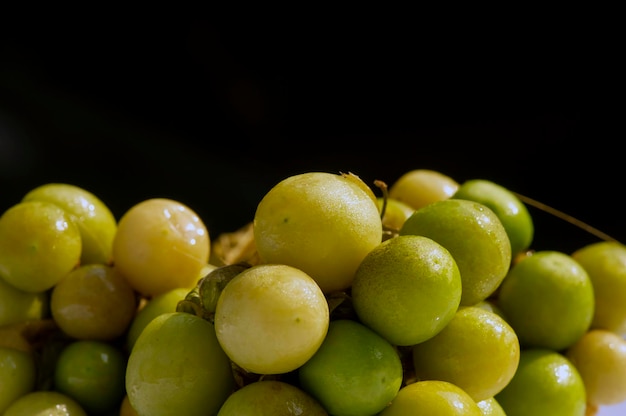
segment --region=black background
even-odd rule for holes
[[[171,197],[187,204],[200,214],[213,235],[234,230],[251,220],[258,201],[270,187],[288,175],[311,170],[355,173],[371,184],[377,178],[390,184],[407,170],[424,167],[441,171],[460,181],[473,178],[491,179],[515,191],[541,201],[626,241],[626,226],[623,219],[623,132],[614,63],[618,61],[609,27],[590,27],[589,21],[561,15],[513,20],[511,12],[486,14],[482,20],[463,14],[373,10],[370,16],[321,14],[319,18],[302,11],[285,17],[285,10],[264,14],[173,13],[165,10],[155,14],[70,17],[43,22],[28,19],[6,34],[0,44],[0,211],[17,202],[29,189],[47,182],[70,182],[94,192],[120,217],[131,205],[149,197]],[[573,229],[537,213],[537,246],[570,249],[581,242],[568,233]]]

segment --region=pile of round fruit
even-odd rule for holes
[[[477,178],[460,183],[438,171],[416,168],[389,185],[377,180],[370,186],[353,173],[306,172],[282,179],[263,196],[249,225],[212,239],[202,219],[181,201],[155,197],[135,204],[117,220],[103,201],[89,191],[70,184],[47,183],[29,191],[0,216],[0,415],[217,415],[221,416],[274,415],[394,416],[399,415],[515,415],[585,416],[626,399],[626,245],[604,238],[569,253],[556,250],[534,250],[535,224],[521,196],[494,182]]]

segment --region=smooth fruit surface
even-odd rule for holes
[[[159,315],[146,326],[138,338],[127,362],[125,386],[132,407],[141,415],[161,416],[177,414],[189,416],[216,414],[226,399],[234,389],[235,384],[230,361],[218,343],[213,326],[210,322],[195,315],[182,312],[173,312]]]
[[[100,341],[89,341],[79,340],[69,344],[60,352],[54,372],[54,385],[56,390],[73,398],[87,411],[92,414],[105,414],[110,411],[117,410],[125,394],[124,387],[126,360],[125,354],[119,349],[108,343]]]
[[[483,204],[492,209],[501,221],[509,237],[513,256],[528,249],[533,241],[534,233],[534,223],[529,211],[525,204],[520,200],[518,196],[505,187],[492,181],[483,179],[473,179],[461,183],[458,189],[452,197],[454,198],[472,200]]]
[[[0,327],[17,323],[32,319],[41,319],[47,314],[49,303],[48,294],[45,292],[34,292],[36,293],[25,292],[7,283],[0,277]]]
[[[400,235],[421,235],[432,239],[450,251],[460,270],[462,285],[461,305],[473,305],[485,299],[495,292],[507,273],[511,262],[511,246],[505,228],[495,213],[485,205],[472,201],[457,199],[448,199],[432,203],[414,212],[405,222],[400,231]]]
[[[461,277],[456,262],[448,250],[430,238],[412,235],[405,235],[386,240],[367,255],[356,272],[351,291],[354,308],[361,321],[395,345],[406,346],[416,344],[430,338],[443,329],[453,317],[459,305],[461,297]]]
[[[589,329],[594,313],[594,295],[592,283],[585,269],[569,255],[556,251],[540,251],[526,257],[513,266],[500,288],[498,298],[498,305],[517,334],[523,347],[548,348],[559,351],[570,346]]]
[[[0,346],[0,414],[6,410],[13,402],[22,396],[32,391],[35,387],[37,370],[35,359],[32,353],[26,352],[11,348]]]
[[[514,376],[519,362],[520,352],[519,342],[514,331],[499,315],[478,307],[461,307],[447,326],[439,334],[428,340],[412,347],[413,361],[416,377],[420,379],[442,380],[450,382],[460,387],[476,401],[484,400],[494,396],[502,390]]]
[[[611,405],[620,403],[626,400],[626,340],[613,332],[605,330],[595,329],[587,332],[573,345],[566,351],[565,355],[572,362],[579,372],[585,385],[588,403],[597,406]]]
[[[476,402],[481,411],[483,416],[506,416],[504,410],[493,396],[490,398],[486,399]]]
[[[87,416],[86,412],[77,401],[65,394],[55,391],[49,391],[39,390],[27,394],[21,397],[12,404],[3,414],[3,416]]]
[[[347,289],[351,284],[356,269],[367,253],[382,241],[382,222],[376,201],[353,180],[340,175],[322,172],[309,172],[291,176],[281,181],[266,193],[258,205],[254,217],[254,240],[262,262],[290,265],[304,271],[314,279],[325,293]]]
[[[123,276],[113,267],[105,264],[87,264],[74,269],[58,282],[52,290],[50,300],[50,308],[53,319],[64,333],[76,339],[85,339],[110,341],[124,334],[128,328],[134,316],[137,306],[136,296],[133,289]]]
[[[403,370],[399,355],[391,344],[367,327],[355,321],[342,319],[331,321],[327,336],[316,354],[298,369],[298,378],[303,389],[319,401],[330,414],[340,416],[372,415],[382,410],[397,394],[402,384]]]
[[[126,336],[127,338],[126,344],[130,352],[133,347],[137,339],[147,324],[156,317],[164,313],[176,312],[178,303],[185,298],[190,289],[182,288],[175,288],[149,299],[145,305],[134,315]]]
[[[450,198],[457,190],[459,186],[458,182],[451,177],[441,172],[429,169],[416,169],[407,172],[400,176],[389,188],[389,196],[410,206],[414,209],[419,209],[431,203]]]
[[[108,206],[94,194],[78,186],[65,183],[48,183],[34,188],[23,197],[22,201],[45,201],[53,203],[64,209],[77,226],[80,232],[82,243],[81,264],[110,264],[112,257],[112,244],[117,228],[117,221]]]
[[[37,293],[50,289],[80,262],[82,243],[79,229],[64,210],[55,204],[39,201],[28,201],[19,203],[6,210],[0,217],[0,277],[7,283],[23,291]]]
[[[495,397],[504,410],[507,416],[584,416],[586,409],[586,394],[583,381],[574,365],[563,355],[555,351],[547,349],[527,349],[521,351],[519,367],[515,375],[508,385]]]
[[[224,288],[217,302],[214,320],[217,337],[223,349],[233,362],[249,372],[260,374],[277,374],[292,371],[304,364],[317,350],[326,336],[329,323],[329,308],[325,297],[317,283],[306,273],[291,266],[274,264],[261,264],[247,269],[235,276]]]
[[[301,389],[291,384],[276,380],[262,380],[245,385],[230,395],[218,412],[216,416],[274,416],[278,415],[289,416],[309,415],[314,416],[327,416],[328,414],[322,405]]]
[[[589,275],[594,289],[595,305],[594,315],[591,326],[593,328],[610,330],[626,338],[626,246],[618,242],[602,241],[585,246],[572,253],[572,257],[582,265]]]
[[[437,380],[424,380],[412,383],[405,386],[399,391],[397,395],[391,402],[379,415],[386,416],[429,415],[462,416],[481,416],[482,413],[476,402],[461,388],[449,382]]]
[[[114,265],[129,282],[134,289],[146,296],[155,296],[177,287],[191,287],[197,282],[208,263],[210,252],[210,239],[209,232],[202,220],[192,209],[180,202],[164,198],[155,198],[139,202],[123,214],[118,223],[118,228],[113,243]]]

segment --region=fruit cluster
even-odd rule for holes
[[[264,194],[249,225],[212,239],[202,219],[183,202],[161,198],[147,199],[129,208],[118,220],[96,195],[71,184],[49,183],[33,189],[0,216],[0,415],[20,416],[63,407],[66,415],[333,415],[337,416],[431,414],[460,415],[593,415],[600,407],[626,401],[626,245],[602,239],[570,252],[532,249],[536,224],[520,196],[491,180],[475,179],[460,183],[440,172],[416,168],[389,185],[377,180],[372,188],[352,173],[307,172],[285,178]]]

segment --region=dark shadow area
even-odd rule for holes
[[[290,174],[313,170],[356,173],[370,184],[377,178],[390,184],[407,170],[424,167],[441,171],[460,181],[473,178],[489,179],[559,209],[626,242],[626,227],[622,213],[623,157],[618,146],[624,135],[617,110],[599,96],[611,87],[610,62],[580,34],[524,33],[504,22],[491,30],[472,25],[424,26],[417,22],[321,23],[243,18],[204,18],[198,15],[155,19],[138,24],[134,18],[51,25],[36,32],[25,29],[0,43],[0,210],[5,210],[33,187],[48,182],[69,182],[93,191],[119,216],[135,202],[157,196],[179,199],[198,212],[214,235],[238,228],[251,220],[257,203],[271,186]],[[571,247],[579,240],[540,221],[537,233],[545,247]]]

